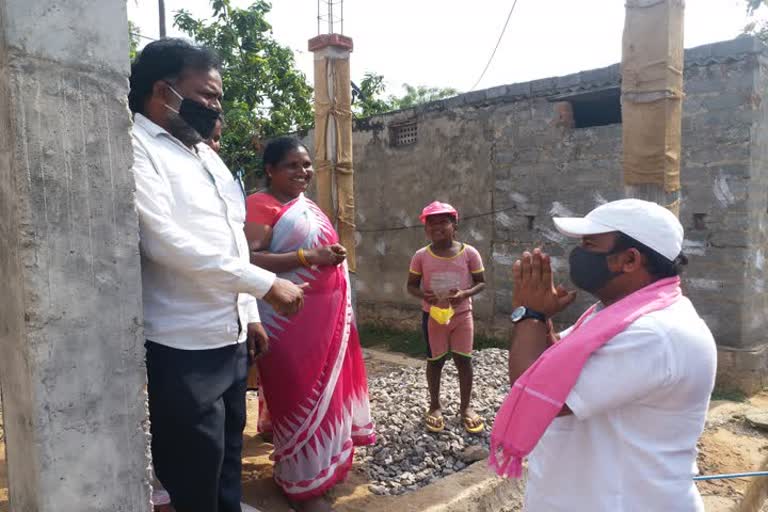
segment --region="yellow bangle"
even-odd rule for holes
[[[309,262],[306,257],[305,252],[303,248],[300,248],[297,252],[297,257],[300,263],[305,267],[309,267],[311,266]]]

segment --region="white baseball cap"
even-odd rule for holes
[[[636,199],[624,199],[601,205],[582,218],[553,218],[555,225],[560,232],[570,237],[580,237],[615,232],[621,232],[660,254],[672,262],[681,254],[684,236],[684,229],[676,216],[665,208],[655,203]]]

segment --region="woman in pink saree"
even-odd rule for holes
[[[270,143],[264,153],[265,170],[269,180],[268,190],[248,197],[246,231],[251,249],[251,262],[296,282],[306,284],[303,310],[290,318],[281,316],[261,300],[259,306],[262,323],[270,337],[270,349],[257,360],[260,382],[269,408],[274,445],[275,480],[300,511],[332,510],[323,497],[327,491],[345,478],[351,466],[355,446],[372,444],[375,439],[370,412],[365,368],[351,305],[351,293],[346,261],[346,251],[338,242],[338,236],[328,218],[304,193],[314,173],[308,151],[297,139],[281,138]]]

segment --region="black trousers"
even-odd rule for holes
[[[149,406],[152,440],[151,446],[155,474],[169,494],[177,512],[241,512],[241,457],[243,444],[242,437],[246,419],[247,351],[245,343],[211,350],[181,350],[146,341]]]

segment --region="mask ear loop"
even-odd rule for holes
[[[177,92],[170,82],[166,81],[165,82],[168,86],[169,89],[178,97],[180,101],[184,101],[184,97]],[[180,114],[179,110],[173,108],[168,105],[169,104],[164,103],[164,106],[168,109],[177,114]]]

